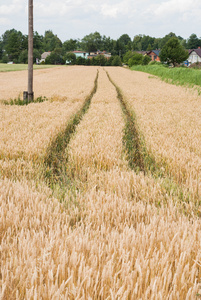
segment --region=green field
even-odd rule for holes
[[[138,65],[140,66],[134,66],[131,68],[132,70],[144,72],[160,77],[162,80],[172,84],[188,86],[188,87],[201,86],[201,70],[199,70],[181,67],[179,68],[169,68],[162,65],[150,65],[144,66]]]
[[[26,64],[6,64],[0,63],[0,72],[18,71],[27,70],[28,70],[28,65]],[[42,69],[56,67],[55,65],[34,65],[34,69]]]

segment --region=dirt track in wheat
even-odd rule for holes
[[[145,74],[115,67],[70,67],[66,69],[61,68],[44,71],[44,90],[40,87],[43,95],[51,98],[51,101],[21,107],[0,105],[0,229],[1,257],[0,282],[0,299],[159,299],[195,299],[199,296],[201,281],[201,224],[199,215],[200,205],[201,146],[199,142],[200,134],[201,97],[189,90],[164,83]],[[52,140],[66,125],[83,104],[85,98],[92,89],[98,69],[97,90],[91,101],[91,105],[79,124],[64,153],[64,164],[69,183],[65,187],[58,183],[51,187],[46,181],[44,162],[47,149]],[[121,107],[114,85],[109,81],[106,71],[114,82],[121,90],[129,109],[135,112],[137,126],[146,143],[147,151],[153,154],[164,176],[157,176],[150,171],[136,173],[129,168],[124,143],[124,131],[126,119]],[[9,88],[12,95],[17,96],[16,86],[14,82]],[[21,75],[15,72],[16,81],[21,82]],[[55,93],[58,77],[61,84]],[[7,95],[5,86],[3,99]]]

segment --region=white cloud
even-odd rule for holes
[[[158,5],[158,7],[154,10],[155,15],[162,16],[172,14],[182,14],[188,12],[193,12],[196,10],[201,8],[201,4],[200,1],[196,0],[170,0],[168,1],[162,2],[162,3]]]
[[[0,25],[2,26],[5,25],[3,26],[7,25],[10,25],[10,21],[9,18],[1,18],[0,16]]]
[[[113,3],[115,4],[109,3],[105,3],[101,4],[101,14],[106,17],[110,17],[115,18],[120,17],[125,15],[133,17],[133,13],[135,13],[137,8],[137,2],[139,2],[140,1],[136,1],[134,2],[129,0],[125,0],[118,3]],[[112,1],[108,1],[106,2],[110,2]]]
[[[131,36],[138,34],[148,34],[152,36],[161,37],[172,31],[181,36],[186,37],[192,32],[199,34],[199,28],[201,24],[201,0],[104,0],[100,2],[92,0],[82,1],[84,0],[34,0],[34,27],[39,33],[43,34],[45,30],[52,29],[54,33],[63,39],[70,37],[82,38],[83,35],[88,34],[93,31],[98,31],[102,34],[109,35],[113,38],[117,38],[123,33],[127,33]],[[6,29],[14,28],[26,33],[27,25],[28,0],[0,0],[0,35],[4,33]]]
[[[0,16],[5,15],[10,15],[16,13],[14,14],[18,13],[23,10],[23,5],[17,1],[13,1],[11,2],[13,3],[9,4],[0,5]]]

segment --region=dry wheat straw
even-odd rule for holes
[[[55,101],[33,104],[21,107],[17,106],[8,106],[0,105],[1,114],[0,125],[0,157],[15,158],[23,156],[24,158],[28,158],[42,156],[49,143],[51,138],[65,125],[68,120],[82,105],[85,99],[86,95],[88,95],[93,87],[93,82],[96,75],[96,68],[81,70],[80,68],[80,73],[74,69],[66,69],[62,68],[57,70],[55,69],[51,72],[53,73],[48,79],[48,73],[46,75],[46,84],[50,85],[52,75],[55,75],[55,84],[58,84],[58,90],[59,88],[59,79],[63,78],[66,81],[60,83],[63,87],[65,94],[59,94],[62,96],[67,96],[67,99],[63,99],[63,101]],[[54,100],[60,100],[61,97],[56,96],[51,99]],[[74,73],[76,80],[71,77]],[[49,70],[44,70],[40,72],[49,72]],[[86,77],[88,77],[88,82],[86,85]],[[18,72],[14,74],[21,74]],[[45,78],[44,76],[41,80]]]
[[[144,135],[147,145],[154,154],[157,160],[165,163],[165,167],[170,175],[176,178],[177,182],[187,187],[193,194],[196,199],[201,190],[201,145],[200,141],[201,137],[201,97],[192,90],[170,85],[154,78],[150,78],[146,73],[136,72],[121,68],[120,67],[117,73],[116,68],[109,68],[108,72],[115,82],[121,89],[127,100],[135,111],[140,128]]]
[[[80,124],[67,152],[69,157],[68,168],[72,173],[72,181],[74,181],[76,192],[71,200],[66,196],[65,202],[59,203],[58,199],[53,198],[49,189],[41,184],[36,188],[30,185],[29,180],[25,182],[23,172],[19,181],[14,182],[9,179],[0,180],[0,231],[1,255],[0,298],[5,299],[139,299],[194,299],[199,291],[201,252],[201,223],[197,218],[188,218],[179,212],[171,196],[167,195],[161,187],[160,182],[145,176],[141,173],[137,175],[129,169],[122,153],[122,142],[124,122],[119,103],[116,97],[115,89],[108,80],[105,72],[101,67],[97,93],[94,97],[90,108]],[[121,69],[115,69],[117,73],[121,76]]]
[[[56,68],[52,69],[48,69],[34,70],[34,95],[36,98],[40,96],[45,96],[49,99],[52,97],[65,97],[67,96],[69,100],[71,99],[86,97],[91,89],[93,85],[93,79],[96,75],[97,67],[70,66],[63,66]],[[0,73],[0,100],[7,100],[16,98],[20,95],[22,98],[22,93],[27,90],[27,71],[16,72]]]

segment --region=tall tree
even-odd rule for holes
[[[100,33],[96,32],[94,33],[90,33],[90,34],[85,36],[82,40],[82,46],[83,50],[86,50],[84,51],[91,53],[89,52],[93,52],[99,50],[100,50],[102,41],[102,37],[101,37]]]
[[[45,31],[45,35],[43,41],[43,47],[45,51],[52,51],[57,48],[61,48],[62,47],[62,43],[61,41],[57,36],[56,34],[55,36],[51,30],[47,30],[49,31]]]
[[[3,42],[1,38],[0,39],[0,60],[2,60],[3,54]]]
[[[121,53],[121,56],[125,54],[128,51],[132,49],[132,44],[131,39],[128,34],[125,34],[121,35],[119,39],[117,41],[116,48],[117,52]]]
[[[168,41],[164,46],[161,51],[159,56],[161,61],[162,62],[164,63],[165,62],[169,64],[173,64],[173,66],[176,66],[176,64],[179,64],[183,62],[187,59],[189,55],[187,49],[186,51],[182,45],[181,45],[179,41],[176,37],[172,37],[172,38],[168,40]]]
[[[46,57],[45,63],[48,64],[64,64],[64,60],[62,54],[62,48],[55,48],[47,58]]]
[[[134,35],[133,44],[133,50],[136,51],[141,51],[142,49],[142,45],[141,41],[142,39],[142,35],[136,35],[135,37]]]
[[[193,33],[193,35],[192,33],[187,41],[187,44],[186,45],[187,49],[196,49],[201,46],[201,41],[197,36],[197,35]]]
[[[33,48],[42,52],[43,48],[43,39],[44,39],[42,35],[39,35],[37,31],[36,30],[33,34]]]
[[[123,36],[122,34],[118,40],[125,45],[128,45],[131,41],[131,39],[129,35],[127,34],[123,34]]]
[[[102,51],[104,50],[108,52],[112,52],[114,51],[115,41],[109,37],[107,37],[104,35],[103,34],[101,46],[100,50]]]
[[[65,53],[66,52],[73,51],[77,49],[77,40],[75,39],[72,39],[68,40],[63,43],[63,48]]]
[[[17,62],[19,57],[20,53],[23,49],[22,50],[23,35],[21,32],[14,29],[10,29],[12,30],[7,30],[2,36],[3,49],[5,50],[7,55],[8,55],[9,60],[14,60],[12,61]]]
[[[159,42],[159,47],[158,48],[162,49],[167,42],[173,37],[176,37],[175,33],[171,32],[168,34],[164,36],[166,37],[161,38]]]

